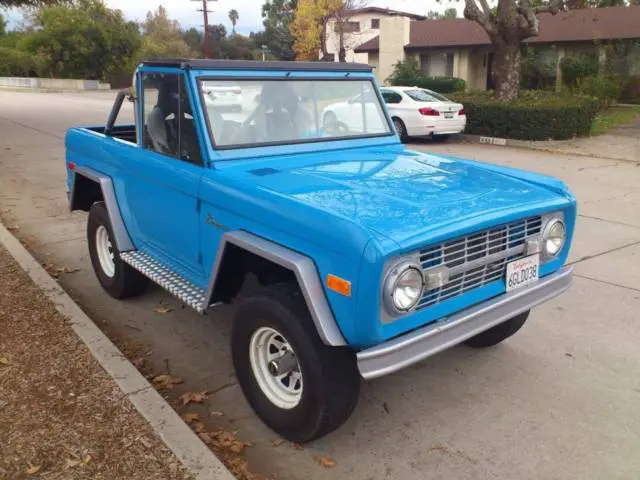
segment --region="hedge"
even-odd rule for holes
[[[459,78],[443,77],[434,77],[424,76],[418,64],[417,60],[413,57],[407,57],[404,61],[400,61],[395,64],[393,72],[385,81],[392,86],[413,86],[427,89],[435,91],[439,93],[450,93],[466,90],[466,84],[465,80]]]
[[[600,106],[599,101],[595,98],[538,91],[521,91],[519,99],[511,101],[500,101],[495,99],[490,92],[451,94],[450,98],[463,104],[467,117],[465,133],[495,137],[528,140],[568,139],[577,136],[589,134],[593,120]]]
[[[433,77],[421,76],[403,80],[397,83],[391,83],[395,86],[413,86],[430,90],[443,94],[464,91],[466,87],[466,83],[463,79],[452,77]]]

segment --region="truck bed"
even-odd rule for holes
[[[136,126],[132,124],[133,125],[118,125],[113,127],[109,135],[109,136],[123,140],[132,143],[137,143],[137,135]],[[105,126],[93,126],[91,127],[85,127],[89,130],[99,133],[104,134],[105,130]]]

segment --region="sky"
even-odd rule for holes
[[[156,10],[159,5],[163,5],[168,11],[169,16],[179,21],[184,29],[195,27],[201,29],[203,24],[202,13],[196,10],[203,7],[201,0],[105,0],[109,7],[122,10],[128,19],[139,21],[143,20],[148,10]],[[261,7],[265,0],[218,0],[209,2],[209,9],[214,11],[209,17],[209,24],[224,24],[230,31],[231,25],[227,15],[230,9],[235,8],[239,14],[239,20],[236,27],[238,32],[247,35],[252,31],[262,30]],[[449,4],[446,0],[441,2],[434,0],[372,0],[369,5],[405,11],[418,14],[425,14],[429,10],[443,11],[450,5],[456,6],[456,2]],[[14,28],[22,16],[16,11],[7,12],[0,10],[9,21],[9,28]]]

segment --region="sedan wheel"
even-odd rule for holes
[[[393,118],[393,123],[396,131],[400,139],[403,143],[406,143],[407,139],[407,133],[406,128],[404,124],[401,119],[397,118]]]

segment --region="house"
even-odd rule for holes
[[[382,83],[391,75],[395,63],[412,55],[416,59],[425,75],[433,76],[457,77],[466,80],[468,89],[479,90],[493,88],[493,50],[488,35],[477,23],[464,19],[426,20],[414,20],[407,17],[389,17],[381,19],[379,34],[354,48],[354,60],[376,67],[376,74]],[[611,55],[612,48],[606,48],[630,40],[636,42],[625,42],[624,60],[629,64],[627,74],[640,75],[640,18],[640,6],[616,7],[572,10],[555,14],[539,14],[540,30],[539,36],[526,39],[523,43],[541,52],[556,64],[556,84],[561,85],[560,61],[564,56],[589,52],[597,54],[602,68],[607,68],[607,55]]]
[[[404,18],[408,20],[424,20],[426,17],[410,13],[383,8],[375,7],[366,7],[362,8],[350,10],[343,15],[341,25],[343,32],[343,44],[345,51],[345,58],[347,62],[351,62],[355,61],[354,50],[355,47],[379,35],[380,23],[381,19],[386,18]],[[332,59],[337,62],[339,59],[340,39],[339,28],[337,28],[336,20],[332,18],[327,22],[326,29],[326,41],[327,51]]]

